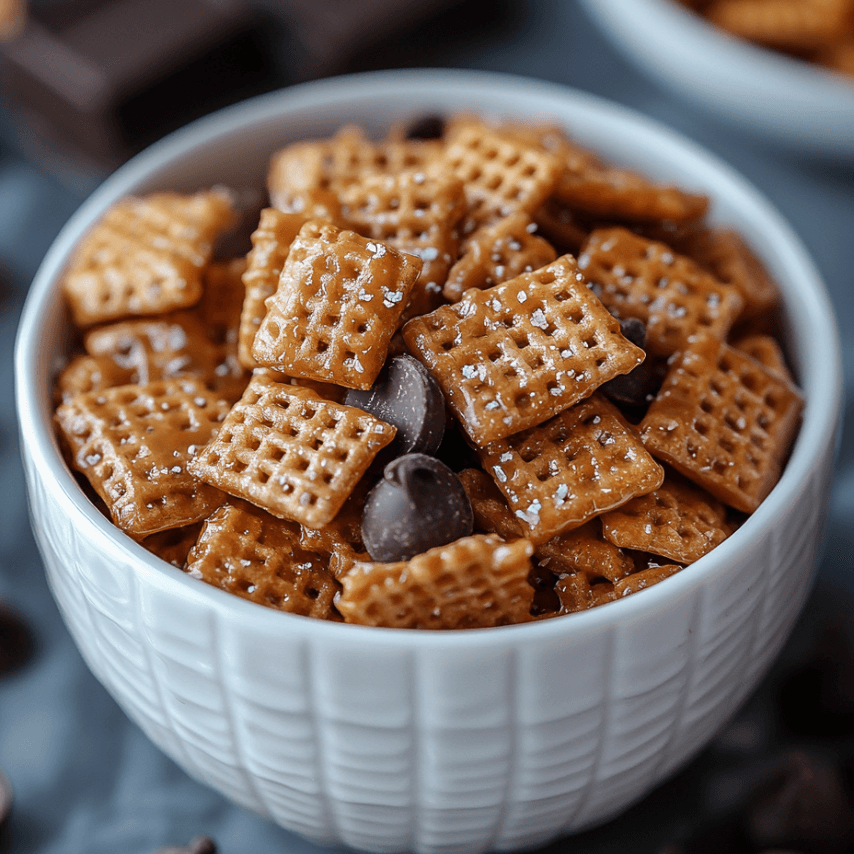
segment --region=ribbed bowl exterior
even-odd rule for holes
[[[793,280],[789,347],[809,390],[801,437],[780,486],[742,529],[704,560],[643,593],[583,614],[521,626],[448,633],[384,630],[325,623],[265,609],[202,584],[154,558],[111,526],[85,499],[62,462],[50,429],[50,374],[62,355],[68,328],[54,282],[72,244],[102,208],[129,189],[170,184],[168,169],[197,150],[192,137],[179,140],[101,193],[71,224],[43,268],[21,323],[16,364],[23,451],[33,523],[53,592],[76,643],[92,671],[153,742],[195,777],[237,802],[316,842],[379,852],[412,851],[441,854],[520,849],[608,819],[638,799],[698,751],[736,710],[780,649],[808,593],[828,497],[840,400],[838,341],[822,287],[798,243],[772,211],[722,165],[662,130],[644,124],[651,150],[665,141],[707,164],[709,185],[731,182],[773,223],[764,223],[750,209],[739,216],[780,266],[778,278]],[[518,105],[544,100],[532,115],[588,109],[606,115],[617,109],[555,87],[487,75],[434,72],[426,75],[374,75],[309,87],[307,99],[350,103],[365,88],[386,105],[390,89],[426,110],[462,80],[471,96],[528,116]],[[277,102],[267,100],[255,112],[233,113],[228,127],[270,122]],[[822,322],[829,329],[814,358],[808,342]],[[795,248],[775,247],[776,228]],[[722,201],[738,215],[738,193]],[[620,122],[644,121],[619,111]]]

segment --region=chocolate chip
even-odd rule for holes
[[[634,318],[626,318],[620,320],[621,333],[627,339],[636,346],[642,349],[646,349],[646,327],[644,323],[638,319]]]
[[[343,401],[345,405],[359,408],[396,427],[397,433],[392,443],[381,452],[376,460],[380,466],[397,457],[414,453],[434,454],[440,446],[444,432],[446,416],[442,393],[436,381],[421,363],[409,355],[401,355],[389,359],[370,390],[348,390]]]
[[[35,646],[33,635],[28,625],[18,613],[8,605],[0,602],[0,675],[16,670],[28,662],[32,656]]]
[[[443,117],[438,115],[426,115],[415,121],[407,128],[406,135],[406,139],[420,139],[425,140],[442,138],[445,127],[445,121]]]
[[[643,363],[635,368],[628,374],[615,377],[602,385],[601,390],[610,400],[619,406],[634,407],[646,407],[656,395],[661,385],[661,380],[654,368]]]
[[[473,529],[473,512],[468,498],[458,477],[440,461],[423,454],[410,454],[394,460],[385,467],[382,479],[368,495],[362,517],[362,537],[368,552],[374,561],[387,562],[404,560],[471,534]]]
[[[746,815],[745,826],[748,837],[756,848],[790,849],[809,854],[842,854],[854,840],[854,818],[841,775],[834,766],[816,756],[800,751],[793,751],[785,756],[777,773],[751,799]]]

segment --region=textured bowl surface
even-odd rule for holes
[[[372,851],[471,852],[532,846],[616,815],[695,754],[738,707],[772,660],[791,628],[811,583],[830,477],[841,398],[839,348],[831,309],[814,267],[788,226],[744,180],[698,147],[634,113],[565,88],[509,77],[466,72],[385,72],[308,84],[246,103],[197,123],[141,154],[109,180],[70,221],[43,262],[22,317],[16,353],[17,400],[33,522],[55,597],[85,660],[131,718],[188,772],[232,799],[319,843],[341,843]],[[261,183],[269,154],[287,141],[329,133],[343,123],[357,120],[375,132],[420,113],[464,109],[496,116],[555,119],[608,157],[715,196],[714,218],[739,228],[767,262],[785,292],[788,347],[807,400],[802,429],[783,478],[761,507],[734,536],[687,570],[639,595],[584,613],[529,625],[448,633],[385,630],[327,623],[268,610],[193,580],[149,554],[111,526],[87,501],[62,461],[50,427],[52,379],[67,350],[68,322],[55,282],[79,235],[114,201],[129,192]]]
[[[854,160],[854,80],[730,36],[672,0],[582,0],[623,54],[680,96],[717,114],[720,119],[797,151],[848,161]]]

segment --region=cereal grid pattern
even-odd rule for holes
[[[716,0],[706,13],[711,22],[740,37],[784,50],[807,51],[838,40],[843,33],[850,33],[852,8],[848,0]]]
[[[634,566],[633,561],[616,545],[603,537],[602,525],[598,519],[593,519],[580,527],[552,538],[536,547],[536,556],[540,564],[559,576],[567,574],[582,573],[590,579],[604,578],[613,584],[633,572]]]
[[[57,408],[56,423],[73,451],[73,466],[83,473],[106,504],[116,525],[137,538],[166,529],[189,525],[204,518],[224,501],[221,491],[198,481],[190,472],[188,466],[198,449],[207,443],[219,427],[229,406],[195,379],[184,378],[145,385],[121,386],[80,396]]]
[[[483,291],[471,289],[460,302],[407,322],[402,334],[411,352],[423,362],[441,386],[449,404],[470,437],[480,446],[540,423],[592,393],[601,384],[619,374],[628,373],[643,360],[644,352],[623,338],[618,321],[609,314],[582,279],[571,256],[565,256],[548,266]]]
[[[723,339],[741,311],[743,301],[735,286],[718,281],[688,258],[675,254],[666,244],[648,240],[621,228],[595,230],[587,241],[579,258],[579,267],[604,304],[624,318],[634,317],[646,323],[648,350],[658,356],[668,356],[686,346],[691,336],[699,330]]]
[[[213,191],[188,197],[166,192],[142,198],[127,198],[113,207],[83,240],[76,252],[62,283],[76,322],[83,327],[133,314],[154,314],[195,304],[202,295],[202,273],[210,258],[215,236],[232,221],[231,205],[225,194]]]
[[[528,621],[535,590],[527,582],[533,548],[527,540],[506,543],[498,537],[475,535],[429,551],[404,562],[357,564],[341,578],[343,589],[335,604],[346,622],[394,628],[449,629],[488,627]]]
[[[435,309],[440,303],[441,288],[456,257],[458,248],[457,229],[466,211],[466,203],[462,182],[449,176],[434,177],[415,172],[404,172],[396,174],[369,178],[342,191],[342,215],[346,217],[351,228],[363,236],[380,241],[401,251],[419,257],[423,265],[410,299],[412,316]]]
[[[421,267],[420,260],[326,223],[311,221],[304,226],[292,245],[282,272],[277,292],[267,300],[267,313],[255,337],[252,354],[257,363],[289,375],[324,381],[359,389],[370,388],[383,366],[391,339],[405,308]]]
[[[479,228],[467,239],[462,248],[461,256],[449,271],[443,290],[444,297],[452,301],[458,301],[466,290],[471,287],[483,289],[512,279],[519,275],[538,269],[554,261],[557,257],[554,248],[544,239],[534,234],[536,226],[526,213],[518,212],[501,219],[493,225]]]
[[[797,427],[803,400],[793,386],[771,374],[756,361],[709,336],[701,336],[673,363],[658,395],[651,405],[640,427],[644,443],[650,451],[720,500],[743,512],[753,512],[778,480],[783,460]]]
[[[298,528],[292,523],[283,521],[248,503],[230,501],[214,512],[205,523],[197,543],[190,553],[186,570],[193,577],[259,604],[280,610],[321,619],[335,619],[333,597],[340,588],[329,571],[327,562],[316,553],[304,549],[300,546]]]
[[[526,537],[537,545],[557,535],[580,526],[595,516],[660,487],[664,477],[663,469],[653,460],[635,433],[623,420],[616,407],[599,395],[594,395],[543,424],[503,440],[494,441],[479,451],[484,470],[492,476],[522,526]]]
[[[231,494],[264,508],[274,515],[316,528],[325,525],[334,518],[378,452],[392,440],[396,429],[362,411],[325,400],[308,390],[282,384],[256,374],[251,381],[242,399],[233,407],[216,438],[193,460],[192,471],[197,477]]]
[[[191,375],[206,383],[214,380],[216,368],[220,360],[220,350],[211,340],[197,315],[191,311],[180,311],[161,316],[122,321],[93,329],[84,337],[84,347],[90,356],[111,358],[118,366],[133,371],[137,382],[142,385],[156,381]]]
[[[62,371],[57,380],[56,396],[59,401],[68,402],[76,395],[120,385],[139,383],[139,373],[132,367],[121,367],[110,357],[95,357],[87,355],[80,355],[71,360]]]
[[[238,356],[241,364],[249,369],[258,366],[251,352],[255,336],[266,313],[265,301],[277,291],[281,272],[293,241],[307,220],[303,215],[283,212],[267,207],[261,213],[258,227],[251,236],[252,248],[247,257],[247,268],[243,276],[245,291],[239,323]]]
[[[755,334],[741,338],[733,344],[734,348],[746,354],[758,362],[769,372],[788,382],[793,383],[793,378],[789,370],[782,350],[776,339],[769,335]]]
[[[666,477],[664,484],[652,493],[634,499],[616,510],[603,514],[601,518],[604,536],[616,546],[645,552],[670,559],[684,565],[692,563],[710,551],[729,536],[730,530],[726,520],[727,512],[725,507],[702,490],[679,479]]]
[[[674,242],[677,250],[691,258],[719,280],[737,287],[744,302],[744,307],[740,319],[763,316],[774,309],[780,300],[776,285],[765,268],[742,238],[733,229],[719,228],[701,228],[691,232],[682,239]]]
[[[478,224],[484,224],[495,218],[519,210],[531,215],[546,200],[558,179],[561,169],[560,161],[552,155],[511,137],[506,136],[476,120],[460,120],[449,130],[446,147],[441,162],[441,169],[449,171],[463,181],[469,206],[469,217]]]

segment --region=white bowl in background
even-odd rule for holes
[[[674,0],[583,0],[585,6],[618,48],[639,67],[684,99],[715,114],[724,121],[801,153],[854,161],[854,80],[727,34]]]
[[[89,666],[131,718],[186,771],[233,800],[321,844],[341,843],[368,851],[473,852],[526,848],[604,821],[623,810],[696,754],[752,690],[782,645],[809,590],[828,493],[841,400],[840,354],[832,310],[818,274],[798,239],[776,212],[747,182],[701,148],[635,113],[564,87],[501,75],[448,71],[394,71],[310,83],[247,102],[195,123],[142,153],[110,178],[78,211],[52,246],[33,284],[21,321],[16,350],[16,393],[33,524],[53,591],[67,625]],[[108,522],[87,500],[64,463],[51,427],[51,385],[66,354],[69,326],[57,280],[77,240],[108,206],[127,193],[263,182],[268,156],[285,142],[330,133],[345,122],[361,122],[375,133],[420,114],[474,109],[489,116],[558,120],[582,141],[621,163],[714,196],[713,218],[738,228],[778,278],[784,296],[788,350],[807,398],[802,427],[783,477],[761,507],[732,537],[688,569],[641,594],[580,614],[524,625],[446,633],[379,629],[324,622],[266,609],[191,578],[144,550]]]

